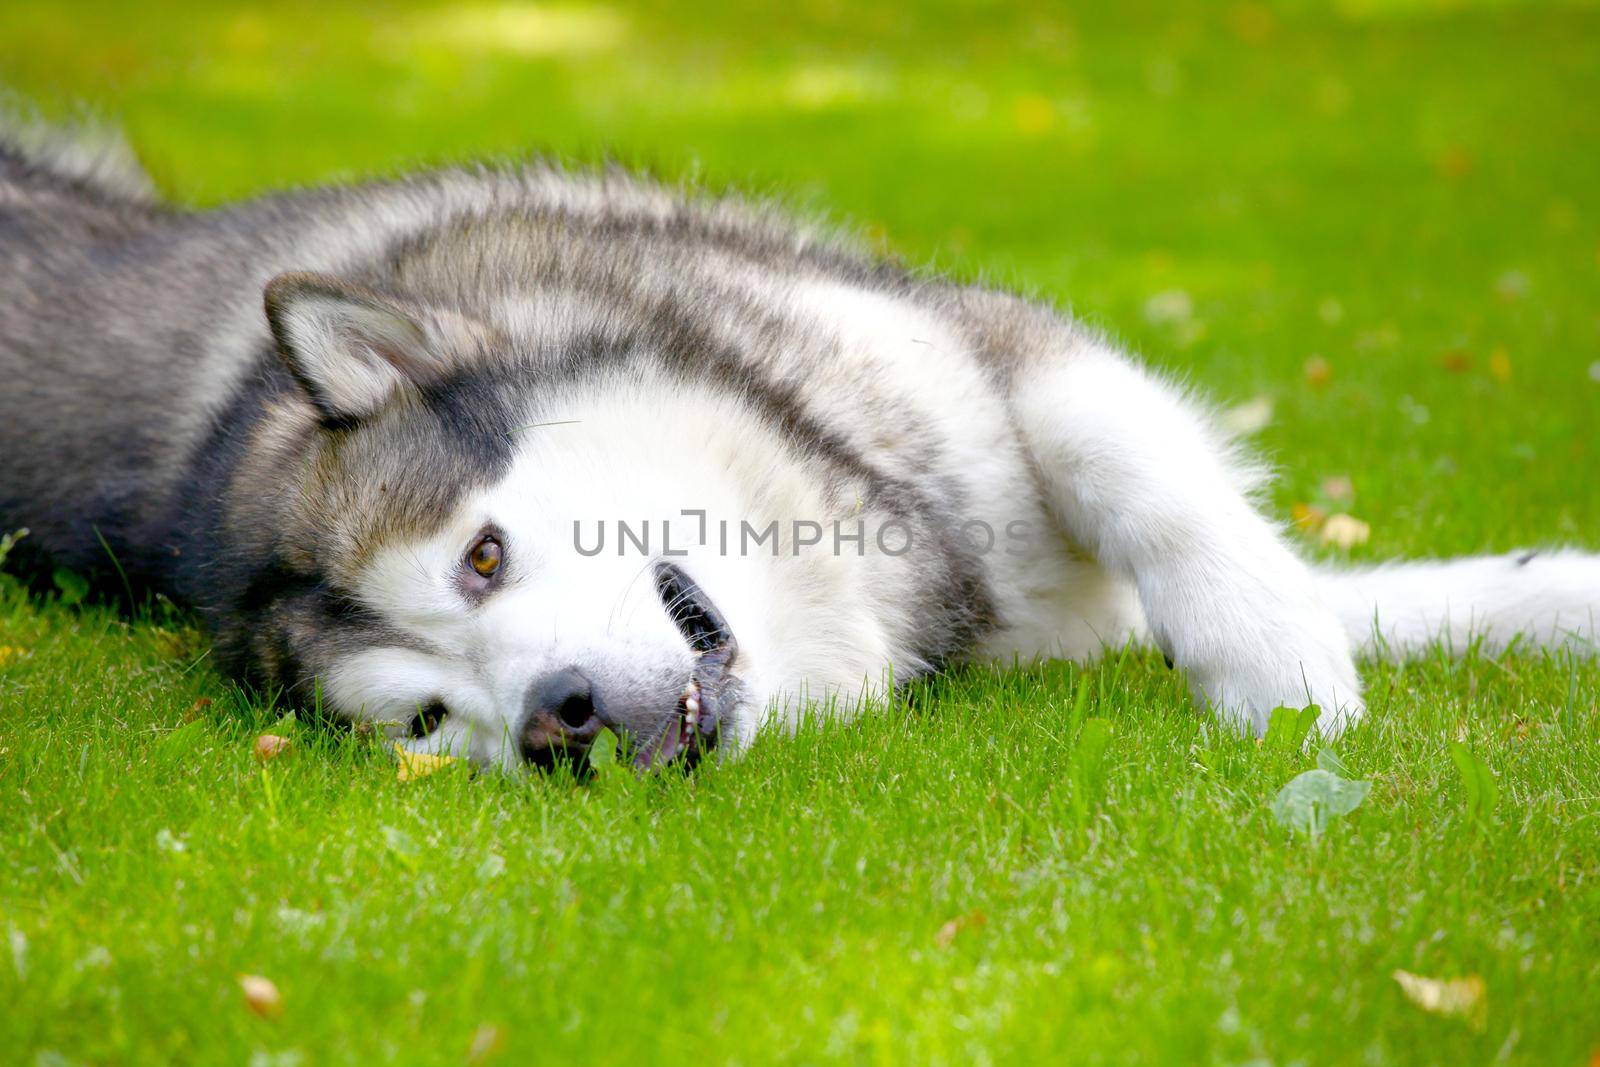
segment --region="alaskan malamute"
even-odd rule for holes
[[[576,755],[605,727],[631,738],[640,766],[744,744],[820,700],[847,711],[875,692],[958,661],[1092,656],[1130,640],[1154,642],[1224,720],[1259,731],[1274,707],[1318,704],[1325,733],[1364,714],[1354,651],[1416,652],[1434,641],[1502,647],[1515,636],[1592,651],[1600,605],[1600,557],[1565,551],[1339,570],[1309,567],[1249,499],[1261,477],[1200,405],[1046,303],[907,270],[752,202],[685,192],[619,172],[571,173],[546,165],[448,169],[392,181],[288,193],[208,212],[165,206],[126,160],[32,131],[0,147],[0,531],[27,527],[32,559],[163,592],[205,616],[227,671],[351,719],[377,721],[413,747],[506,766]]]

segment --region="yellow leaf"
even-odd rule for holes
[[[1048,130],[1055,122],[1055,109],[1053,104],[1048,98],[1036,93],[1030,93],[1017,98],[1013,105],[1013,116],[1018,129],[1025,134],[1040,134]]]
[[[1497,347],[1490,354],[1488,364],[1489,373],[1499,382],[1503,384],[1510,380],[1512,373],[1512,368],[1507,351],[1502,347]]]
[[[0,646],[0,666],[4,666],[8,665],[15,660],[22,658],[26,653],[26,649],[15,646]]]
[[[1396,970],[1391,974],[1408,999],[1424,1011],[1444,1016],[1464,1019],[1476,1029],[1482,1029],[1486,1020],[1486,988],[1483,979],[1476,975],[1453,979],[1430,978],[1402,970]]]
[[[241,974],[236,978],[244,995],[246,1004],[254,1013],[263,1018],[274,1019],[281,1015],[283,1006],[281,995],[275,984],[269,979],[259,975]]]
[[[1319,537],[1323,543],[1346,549],[1365,543],[1369,540],[1371,531],[1370,525],[1345,513],[1337,513],[1327,517],[1322,526]]]
[[[1326,511],[1320,507],[1302,502],[1296,502],[1291,505],[1291,519],[1299,529],[1308,534],[1313,534],[1320,530],[1327,517]]]
[[[397,773],[397,781],[405,782],[431,775],[458,761],[457,757],[435,755],[408,751],[400,742],[395,742],[393,747],[399,759],[399,767]]]

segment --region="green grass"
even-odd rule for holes
[[[1600,670],[1535,654],[1366,668],[1372,715],[1337,746],[1352,773],[1375,783],[1366,803],[1315,841],[1274,824],[1271,799],[1314,755],[1206,729],[1158,659],[958,674],[867,721],[763,739],[747,759],[685,777],[515,780],[452,770],[408,784],[374,745],[295,727],[218,680],[187,621],[156,606],[132,623],[108,610],[28,596],[0,577],[0,1023],[0,1062],[462,1063],[482,1026],[499,1032],[483,1062],[763,1061],[1585,1064],[1600,1041]],[[1374,535],[1357,559],[1600,539],[1600,9],[1592,4],[1390,1],[869,7],[823,0],[757,13],[746,5],[140,5],[11,1],[0,8],[0,82],[54,115],[85,101],[123,123],[169,194],[205,204],[279,185],[529,147],[620,158],[782,195],[850,221],[910,259],[1047,293],[1230,403],[1266,394],[1277,414],[1257,440],[1281,467],[1278,514],[1343,475]],[[1478,1020],[1425,1014],[1391,980],[1393,970],[1484,980],[1486,1010]],[[1474,819],[1448,745],[1459,738],[1493,768],[1500,799],[1487,820]],[[283,992],[280,1018],[246,1010],[238,973],[268,975]],[[262,768],[250,745],[267,728],[293,733],[295,754]],[[1103,759],[1082,742],[1088,717],[1110,724]],[[1332,369],[1320,388],[1302,369],[1316,355]]]

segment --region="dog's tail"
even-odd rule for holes
[[[1500,652],[1515,642],[1541,648],[1569,648],[1588,656],[1600,651],[1600,556],[1569,550],[1519,552],[1505,555],[1385,564],[1368,568],[1319,569],[1321,596],[1340,618],[1359,654],[1400,657],[1418,654],[1437,642],[1457,654],[1473,644],[1487,652]]]

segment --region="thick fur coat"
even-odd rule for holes
[[[740,744],[822,701],[847,712],[872,693],[958,660],[1089,656],[1131,640],[1154,642],[1225,718],[1258,731],[1275,706],[1318,704],[1328,733],[1363,715],[1356,652],[1414,653],[1436,641],[1595,646],[1600,558],[1567,551],[1325,572],[1306,565],[1248,498],[1260,478],[1197,403],[1052,308],[1005,293],[910,272],[756,204],[683,192],[619,172],[571,173],[544,165],[436,171],[400,180],[280,194],[209,212],[162,205],[129,159],[47,133],[13,137],[0,157],[0,529],[26,528],[34,562],[126,578],[192,606],[212,625],[224,669],[348,718],[378,721],[421,751],[456,751],[502,766],[574,754],[605,726],[630,735],[643,764]]]

